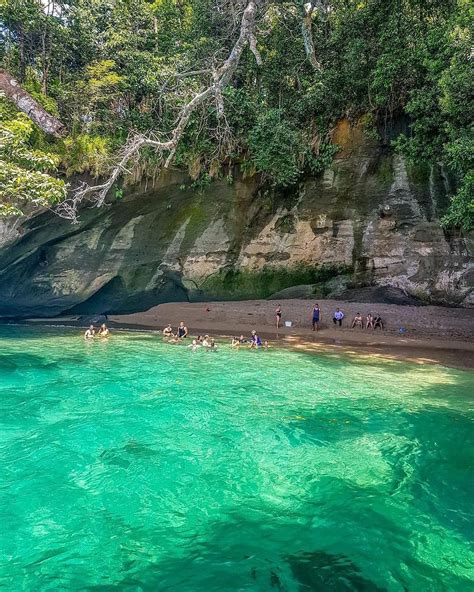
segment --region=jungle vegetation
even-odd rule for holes
[[[290,186],[306,174],[317,174],[330,164],[337,147],[331,143],[331,131],[342,116],[354,121],[364,117],[368,134],[383,136],[389,121],[407,121],[405,133],[385,140],[412,161],[442,162],[456,179],[456,189],[442,224],[468,231],[474,224],[472,27],[474,6],[470,0],[179,0],[0,0],[0,96],[0,215],[17,215],[34,205],[70,203],[59,212],[74,219],[76,206],[83,199],[95,199],[100,206],[108,192],[120,196],[121,184],[156,175],[168,164],[186,168],[196,185],[203,186],[220,176],[232,181],[232,172],[237,164],[244,175],[260,174],[270,185]],[[77,203],[67,199],[67,177],[84,173],[102,179],[98,187],[77,193]],[[22,110],[19,98],[11,94],[12,84],[26,93],[34,106]],[[40,121],[31,121],[36,108]]]

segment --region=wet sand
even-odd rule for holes
[[[275,320],[276,301],[257,301],[190,303],[167,303],[152,308],[148,311],[126,315],[112,315],[108,318],[110,326],[161,330],[170,322],[175,329],[182,319],[188,327],[191,335],[208,333],[215,336],[248,335],[253,328],[258,331],[262,338],[270,340],[273,345],[284,346],[311,351],[340,351],[360,355],[379,355],[387,358],[408,359],[422,363],[441,363],[449,366],[474,368],[474,309],[453,308],[430,306],[419,307],[382,304],[369,304],[327,300],[318,300],[322,313],[321,331],[312,332],[311,325],[313,301],[295,299],[282,301],[282,326],[277,332]],[[385,331],[350,329],[351,320],[358,311],[365,317],[368,312],[380,314],[386,326]],[[342,328],[334,326],[332,316],[336,306],[346,313]],[[284,327],[284,321],[292,321],[292,327]]]

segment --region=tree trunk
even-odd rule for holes
[[[65,126],[56,118],[48,113],[30,94],[23,90],[17,80],[5,71],[0,69],[0,89],[5,95],[9,99],[37,125],[44,131],[49,134],[59,137],[65,134],[66,130]]]
[[[312,17],[315,7],[310,1],[306,4],[304,4],[304,13],[301,27],[305,51],[308,59],[310,63],[315,70],[319,70],[321,67],[316,57],[316,53],[312,33]]]

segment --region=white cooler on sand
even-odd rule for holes
[[[285,321],[285,327],[292,327],[292,321]]]

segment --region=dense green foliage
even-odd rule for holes
[[[33,136],[38,133],[33,124],[25,114],[16,112],[4,101],[0,100],[0,119],[2,123],[0,130],[0,216],[4,217],[24,214],[23,207],[29,203],[33,205],[47,206],[63,200],[66,196],[66,190],[65,183],[50,174],[55,172],[58,164],[58,157],[43,150],[31,147]],[[37,138],[36,145],[40,142]]]
[[[194,181],[205,183],[217,176],[230,176],[231,165],[239,164],[245,174],[261,173],[270,184],[291,185],[304,173],[318,173],[328,165],[337,148],[331,144],[331,128],[343,115],[355,121],[364,114],[373,123],[371,131],[388,143],[394,139],[390,132],[392,121],[405,122],[405,132],[395,140],[396,148],[415,161],[443,162],[457,179],[457,191],[444,223],[468,229],[473,226],[473,171],[471,25],[474,14],[470,0],[325,0],[325,9],[314,11],[312,34],[321,70],[314,70],[306,58],[301,30],[303,1],[264,1],[256,30],[263,65],[258,67],[251,52],[247,50],[234,78],[224,92],[225,119],[219,118],[213,100],[195,112],[178,147],[175,163],[187,167]],[[1,63],[47,106],[56,109],[69,131],[69,138],[48,147],[56,153],[66,174],[89,171],[98,176],[105,170],[109,158],[133,131],[163,133],[172,129],[181,108],[195,92],[207,86],[211,79],[210,70],[224,60],[236,37],[239,24],[238,2],[223,0],[70,0],[1,0]],[[158,156],[146,150],[130,170],[132,180],[154,172],[161,165]],[[29,138],[31,148],[45,140]],[[181,74],[191,71],[201,72],[188,77]]]

